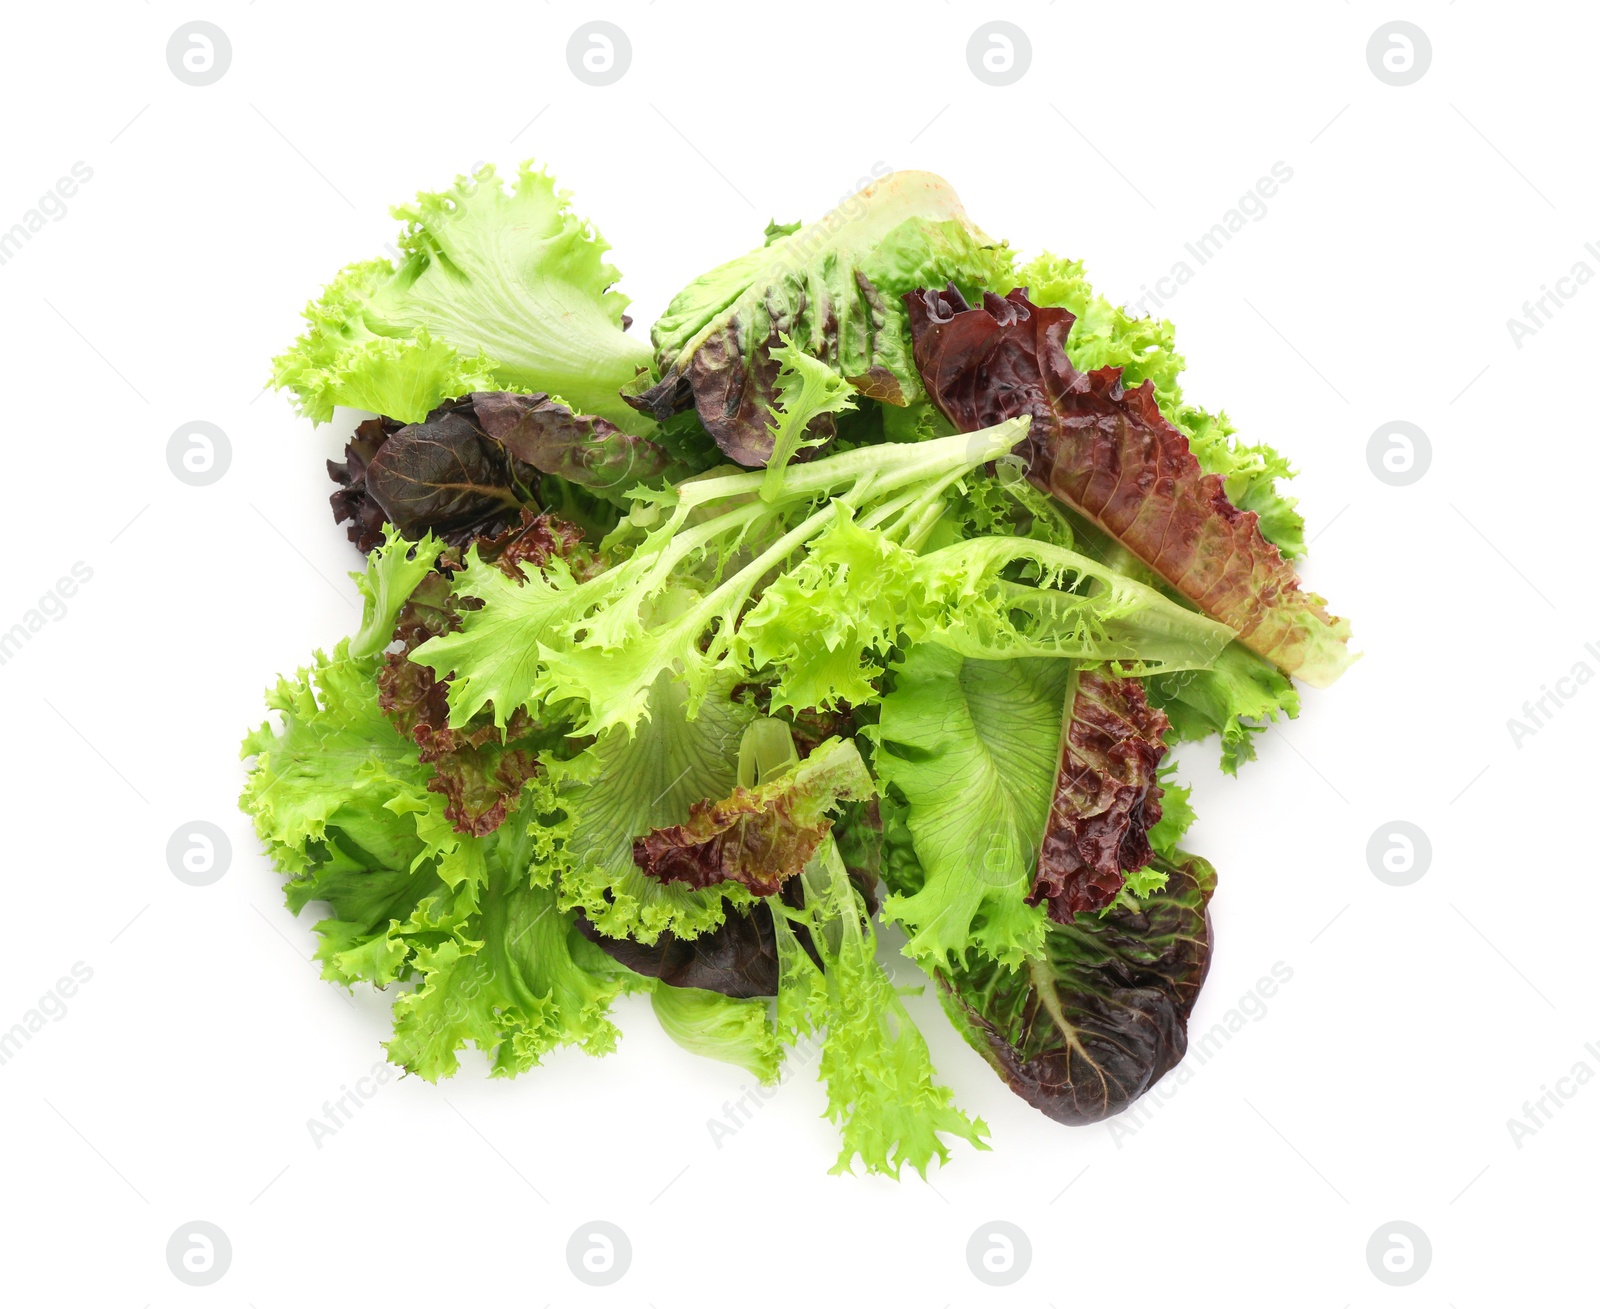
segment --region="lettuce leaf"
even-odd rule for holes
[[[877,961],[870,917],[831,839],[827,840],[805,872],[805,907],[797,910],[772,897],[780,964],[778,1028],[786,1042],[822,1035],[819,1075],[828,1089],[827,1117],[841,1128],[842,1148],[832,1173],[850,1173],[858,1157],[867,1171],[895,1176],[908,1164],[924,1177],[931,1161],[947,1162],[950,1153],[943,1137],[958,1137],[986,1150],[987,1126],[954,1107],[950,1090],[935,1083],[929,1050],[890,980]],[[796,934],[803,926],[819,954],[814,960]]]
[[[765,1086],[776,1083],[783,1050],[766,999],[732,997],[712,991],[658,983],[651,992],[653,1010],[664,1031],[683,1048],[693,1053],[746,1068]]]
[[[749,905],[755,897],[735,882],[704,890],[648,878],[634,863],[634,842],[651,831],[688,821],[694,803],[728,795],[736,783],[739,741],[755,710],[728,697],[733,683],[725,681],[703,699],[693,720],[687,714],[687,689],[681,681],[663,673],[648,692],[645,716],[634,734],[621,727],[612,728],[581,753],[568,760],[543,759],[549,780],[538,802],[542,812],[541,837],[549,852],[541,877],[552,879],[563,909],[580,909],[600,934],[653,943],[664,930],[689,938],[717,927],[729,905]]]
[[[1055,780],[1064,700],[1071,665],[1065,659],[972,660],[940,644],[913,645],[895,671],[895,688],[882,701],[873,763],[878,780],[895,788],[906,802],[905,820],[920,869],[920,886],[912,894],[890,894],[882,914],[905,928],[907,955],[930,967],[960,959],[968,949],[1013,966],[1042,948],[1045,910],[1027,903]]]
[[[432,571],[439,544],[429,536],[414,545],[392,534],[356,577],[366,602],[361,634],[277,685],[267,698],[281,724],[262,723],[243,743],[242,756],[253,761],[240,800],[275,867],[290,875],[284,897],[295,914],[314,901],[326,903],[332,912],[315,925],[324,977],[339,984],[418,982],[395,1000],[395,1035],[388,1047],[392,1061],[430,1080],[455,1072],[458,1050],[469,1040],[486,1053],[497,1076],[524,1071],[557,1045],[574,1044],[604,1054],[616,1040],[605,1010],[614,994],[646,984],[583,939],[549,887],[534,884],[529,872],[536,853],[531,797],[495,837],[477,837],[454,830],[435,770],[385,714],[377,687],[384,649],[414,594],[441,576]]]
[[[1109,366],[1121,366],[1124,387],[1131,389],[1149,378],[1160,413],[1188,437],[1190,449],[1205,473],[1222,476],[1229,501],[1240,509],[1258,513],[1261,534],[1291,561],[1305,555],[1304,524],[1294,499],[1277,491],[1276,481],[1295,476],[1287,460],[1267,444],[1246,445],[1233,440],[1235,430],[1225,413],[1213,414],[1185,402],[1179,378],[1186,361],[1175,349],[1175,329],[1168,320],[1135,318],[1091,290],[1082,261],[1069,261],[1044,252],[1018,269],[1018,284],[1026,289],[1033,305],[1066,309],[1075,316],[1065,347],[1079,369],[1086,371]]]
[[[737,784],[730,795],[713,801],[695,801],[684,823],[651,831],[633,842],[633,861],[647,876],[664,883],[681,883],[697,889],[734,881],[761,896],[777,894],[784,881],[800,872],[833,828],[830,815],[842,802],[865,800],[874,793],[874,784],[853,742],[833,737],[795,765],[753,788]]]
[[[557,1045],[574,1044],[600,1054],[613,1046],[616,1032],[605,1015],[611,997],[637,983],[575,933],[570,914],[555,912],[554,893],[529,883],[530,847],[513,820],[504,837],[476,838],[452,831],[441,798],[427,789],[428,769],[389,725],[376,702],[376,657],[353,658],[342,641],[331,658],[319,654],[312,668],[280,683],[267,702],[283,716],[280,733],[266,723],[244,741],[243,755],[255,759],[241,800],[276,867],[290,874],[285,901],[296,914],[313,900],[326,903],[333,912],[316,924],[324,978],[350,987],[360,980],[381,986],[416,978],[419,985],[395,999],[395,1036],[388,1046],[391,1060],[431,1081],[456,1071],[458,1050],[469,1040],[489,1055],[496,1076],[524,1071]]]
[[[1059,764],[1030,902],[1046,904],[1052,921],[1068,924],[1077,913],[1103,909],[1114,901],[1130,875],[1144,869],[1153,854],[1147,831],[1162,817],[1161,790],[1156,774],[1166,750],[1162,737],[1168,725],[1163,714],[1149,705],[1142,684],[1134,678],[1117,678],[1102,669],[1075,669],[1067,685],[1066,715]]]
[[[1021,423],[917,446],[880,446],[811,461],[788,470],[776,505],[760,499],[764,473],[712,476],[660,492],[637,491],[642,534],[625,560],[582,582],[557,558],[542,574],[518,583],[471,551],[457,591],[483,603],[462,615],[461,628],[418,647],[411,658],[451,678],[451,726],[462,725],[491,703],[498,727],[520,708],[537,715],[545,705],[581,705],[581,733],[600,734],[620,726],[632,732],[646,713],[649,690],[663,675],[684,680],[691,714],[717,680],[744,675],[747,644],[737,639],[741,617],[756,587],[835,520],[835,509],[811,505],[830,496],[872,511],[880,528],[910,541],[939,515],[943,489],[970,469],[1010,449],[1024,434]],[[703,584],[696,577],[702,563],[713,570]],[[738,554],[748,540],[760,547]]]
[[[762,498],[770,503],[780,500],[786,466],[803,451],[824,445],[832,434],[831,416],[855,408],[854,391],[849,383],[825,363],[806,354],[792,343],[787,335],[780,336],[781,346],[771,353],[780,366],[774,382],[774,398],[768,409],[773,442],[761,491]]]
[[[1355,658],[1347,648],[1349,623],[1329,615],[1321,598],[1301,590],[1293,568],[1260,533],[1256,516],[1229,503],[1221,478],[1202,472],[1183,435],[1160,414],[1150,381],[1126,391],[1116,368],[1080,372],[1064,348],[1074,318],[1067,311],[1033,306],[1019,289],[1005,299],[989,295],[982,309],[968,309],[958,292],[908,295],[918,364],[934,399],[957,426],[973,430],[1019,413],[1030,414],[1030,478],[1108,533],[1201,609],[1228,625],[1248,647],[1314,686],[1330,685]]]
[[[583,413],[600,415],[626,431],[645,432],[651,424],[618,396],[652,365],[649,347],[625,334],[622,322],[627,299],[611,288],[619,272],[603,258],[608,246],[589,223],[575,215],[552,178],[525,163],[505,189],[492,164],[391,212],[404,223],[398,263],[379,260],[349,266],[306,308],[307,330],[273,365],[273,385],[293,391],[303,412],[317,423],[329,420],[336,404],[364,409],[407,422],[420,422],[443,400],[475,391],[508,390],[556,392]]]
[[[1204,860],[1184,855],[1170,862],[1159,857],[1154,865],[1168,880],[1142,905],[1116,904],[1105,914],[1080,914],[1068,924],[1050,923],[1043,948],[1018,969],[974,955],[941,972],[940,998],[957,1029],[1018,1095],[1056,1121],[1076,1125],[1099,1121],[1128,1107],[1181,1060],[1187,1048],[1187,1023],[1209,966],[1212,943],[1208,907],[1216,875]]]
[[[802,352],[823,361],[865,396],[902,407],[921,395],[899,296],[919,286],[954,282],[970,290],[1011,285],[1011,252],[972,226],[949,183],[928,173],[901,171],[877,181],[816,222],[792,231],[769,229],[766,244],[699,277],[676,296],[651,331],[662,379],[634,402],[660,420],[692,402],[704,426],[729,458],[748,467],[766,464],[775,445],[767,420],[780,368],[779,350],[786,337]],[[833,433],[829,425],[811,433],[822,440]]]
[[[739,627],[739,644],[748,650],[752,667],[774,671],[773,705],[830,710],[842,703],[862,705],[875,698],[881,661],[903,640],[937,642],[975,659],[1048,656],[1121,661],[1134,673],[1206,667],[1232,636],[1226,628],[1110,568],[1046,541],[1012,536],[977,536],[919,556],[853,517],[835,501],[832,522],[809,546],[804,559],[772,582]]]
[[[1256,758],[1255,736],[1281,714],[1291,720],[1299,715],[1300,698],[1291,681],[1265,660],[1236,641],[1225,648],[1211,668],[1163,674],[1149,678],[1146,687],[1151,703],[1166,714],[1170,722],[1169,741],[1199,741],[1214,735],[1220,736],[1222,770],[1234,776],[1240,764]]]

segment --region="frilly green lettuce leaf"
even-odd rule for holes
[[[554,890],[536,883],[529,874],[536,843],[526,834],[531,814],[526,806],[492,838],[463,838],[483,842],[486,873],[478,898],[480,911],[440,944],[418,946],[413,962],[422,979],[420,986],[395,1001],[395,1037],[387,1046],[391,1060],[430,1081],[453,1074],[458,1066],[457,1052],[470,1041],[489,1057],[492,1076],[513,1076],[536,1065],[544,1054],[563,1045],[576,1045],[593,1056],[614,1050],[618,1032],[607,1015],[611,1000],[620,993],[649,985],[606,957],[576,931],[571,914],[559,908]]]
[[[975,660],[938,644],[913,645],[895,672],[895,689],[882,700],[873,766],[879,781],[896,789],[907,805],[903,820],[912,840],[921,885],[912,894],[893,893],[884,904],[884,917],[901,924],[909,935],[905,953],[929,967],[960,959],[967,950],[1013,965],[1042,948],[1045,910],[1026,904],[1055,781],[1069,661],[1060,659]],[[894,808],[885,807],[885,841],[894,863]]]
[[[360,628],[349,644],[350,657],[360,659],[381,654],[394,640],[397,617],[418,586],[434,569],[444,544],[429,531],[416,541],[407,540],[390,525],[385,524],[383,543],[369,553],[366,570],[350,573],[363,599],[363,614]]]
[[[724,919],[725,903],[748,904],[755,898],[735,883],[702,890],[655,881],[642,873],[633,861],[633,842],[654,829],[685,822],[693,802],[725,796],[735,786],[740,737],[756,710],[728,698],[729,682],[703,700],[694,719],[687,718],[687,691],[681,681],[663,674],[649,691],[646,715],[634,734],[613,727],[571,760],[546,759],[548,781],[537,800],[545,816],[538,836],[549,852],[541,877],[552,877],[563,909],[580,908],[598,932],[614,937],[630,936],[649,945],[664,931],[690,938],[717,926]]]
[[[456,833],[445,818],[443,799],[426,789],[428,770],[377,709],[376,658],[354,659],[343,643],[292,682],[283,680],[268,701],[284,718],[281,733],[264,724],[245,741],[243,753],[255,761],[241,799],[276,866],[293,875],[284,890],[294,912],[317,900],[333,911],[316,925],[324,978],[349,986],[361,981],[381,986],[416,978],[418,985],[395,1000],[395,1036],[388,1046],[392,1061],[430,1080],[455,1072],[458,1049],[469,1040],[489,1055],[496,1076],[520,1073],[557,1045],[577,1044],[594,1054],[609,1051],[616,1035],[604,1012],[611,996],[637,983],[578,935],[551,891],[530,883],[531,840],[521,834],[533,815],[513,816],[503,837],[473,838]]]
[[[628,431],[645,431],[650,423],[620,399],[619,391],[652,367],[649,347],[625,334],[621,322],[627,299],[611,288],[619,272],[603,258],[608,246],[589,223],[575,215],[552,178],[525,163],[505,189],[492,164],[392,211],[404,223],[398,264],[377,260],[350,266],[306,309],[307,331],[274,364],[273,383],[293,391],[307,417],[327,422],[336,404],[368,409],[407,422],[421,421],[441,400],[480,390],[544,391],[558,393],[581,412],[602,416]]]
[[[1169,738],[1176,741],[1200,741],[1214,734],[1220,736],[1222,770],[1235,775],[1240,764],[1256,758],[1255,736],[1281,715],[1291,719],[1299,716],[1300,698],[1289,677],[1236,641],[1223,651],[1212,667],[1149,677],[1146,687],[1151,703],[1166,712],[1170,722]]]
[[[784,334],[781,347],[771,353],[781,367],[775,379],[775,394],[769,412],[773,443],[760,496],[770,503],[780,499],[786,465],[803,450],[825,444],[832,428],[820,435],[808,435],[819,417],[854,409],[854,387],[825,363],[806,354]]]
[[[981,1119],[970,1119],[953,1105],[950,1090],[935,1083],[928,1047],[875,956],[872,923],[831,838],[805,872],[806,906],[799,911],[771,898],[780,964],[778,1028],[788,1043],[823,1033],[819,1075],[828,1089],[827,1117],[841,1128],[842,1148],[832,1173],[850,1173],[858,1157],[867,1171],[895,1176],[908,1164],[924,1177],[929,1163],[949,1160],[944,1136],[959,1137],[984,1150],[988,1129]],[[803,925],[819,952],[821,967],[806,951],[794,932]]]
[[[684,680],[691,715],[717,679],[742,674],[748,648],[737,639],[741,617],[755,589],[835,521],[835,509],[810,507],[832,496],[868,512],[872,522],[910,543],[939,517],[944,489],[969,470],[1011,449],[1025,432],[1020,422],[917,446],[875,446],[811,461],[788,470],[776,505],[759,499],[764,473],[713,476],[658,492],[637,492],[643,534],[624,561],[581,583],[557,560],[540,576],[517,582],[470,553],[456,590],[483,602],[461,616],[461,629],[427,641],[410,656],[442,677],[453,673],[449,695],[452,727],[466,723],[492,701],[496,725],[501,727],[519,707],[537,715],[542,706],[570,703],[585,708],[578,731],[598,735],[618,726],[636,731],[651,688],[663,674]],[[712,573],[699,591],[683,579],[695,577],[703,563]],[[739,566],[722,568],[731,555]]]
[[[1207,666],[1233,635],[1228,629],[1102,564],[1046,541],[1012,536],[974,537],[919,556],[886,534],[861,524],[836,500],[829,525],[812,541],[804,558],[771,583],[740,625],[738,643],[754,668],[773,669],[775,707],[832,709],[840,703],[863,704],[875,698],[881,660],[902,640],[937,642],[979,660],[1040,656],[1126,661],[1133,672]]]

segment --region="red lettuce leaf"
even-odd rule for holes
[[[780,969],[771,907],[764,900],[746,908],[727,904],[723,921],[713,930],[689,939],[663,931],[652,945],[601,934],[579,911],[576,918],[577,929],[601,950],[631,970],[675,986],[700,988],[736,998],[776,996]],[[833,829],[852,881],[869,916],[878,912],[877,872],[882,831],[875,800],[863,804],[847,803]],[[804,906],[803,881],[792,878],[784,882],[778,899],[797,910]],[[819,968],[824,965],[805,925],[791,924],[798,941]],[[844,852],[847,841],[858,862]]]
[[[1257,515],[1229,503],[1221,476],[1203,474],[1185,436],[1161,415],[1149,380],[1125,390],[1118,366],[1079,372],[1064,349],[1075,316],[1063,309],[1033,306],[1022,288],[1004,298],[985,292],[982,308],[970,308],[954,286],[943,292],[924,290],[904,296],[911,318],[914,356],[923,381],[938,408],[961,430],[974,431],[1024,413],[1033,419],[1026,449],[1031,480],[1107,532],[1203,611],[1234,629],[1246,646],[1312,685],[1328,685],[1351,663],[1348,622],[1329,616],[1320,597],[1302,591],[1293,568],[1259,530]]]
[[[1207,861],[1186,855],[1170,862],[1157,855],[1154,865],[1167,874],[1167,886],[1145,898],[1136,910],[1121,903],[1105,914],[1081,914],[1069,924],[1049,924],[1044,953],[1015,970],[975,957],[967,967],[940,974],[940,998],[957,1029],[1020,1097],[1056,1121],[1074,1125],[1099,1121],[1126,1108],[1180,1062],[1187,1050],[1187,1023],[1208,970],[1213,943],[1208,908],[1216,877]]]
[[[350,522],[349,536],[365,553],[381,542],[383,524],[390,523],[411,540],[429,531],[458,548],[499,535],[518,524],[524,506],[539,509],[542,478],[549,475],[598,494],[614,494],[673,470],[673,460],[662,447],[647,439],[626,434],[604,419],[578,414],[543,393],[477,392],[437,406],[422,423],[402,424],[383,416],[362,422],[346,448],[344,462],[328,461],[329,476],[340,486],[330,498],[336,522]]]
[[[538,723],[520,708],[508,720],[503,737],[488,705],[464,728],[449,727],[448,678],[439,680],[431,667],[411,662],[408,655],[422,642],[460,627],[459,606],[477,603],[452,594],[450,575],[459,568],[459,551],[447,551],[436,570],[423,578],[397,616],[395,636],[403,648],[388,653],[377,677],[380,707],[399,733],[416,743],[420,758],[433,769],[426,786],[446,799],[445,816],[456,830],[480,837],[498,829],[527,781],[538,774],[538,752],[561,745],[568,725]],[[560,554],[579,577],[596,566],[582,544],[579,529],[548,514],[536,515],[524,508],[520,523],[478,543],[480,555],[520,581],[526,568],[538,568]]]
[[[698,890],[732,880],[763,896],[776,894],[813,856],[834,825],[828,812],[846,801],[868,799],[874,786],[853,742],[835,738],[815,748],[807,757],[773,780],[752,788],[737,785],[730,795],[714,801],[696,800],[685,823],[653,830],[633,842],[633,860],[642,872],[662,882],[681,882]]]
[[[1045,902],[1051,920],[1070,924],[1075,914],[1103,909],[1115,899],[1128,874],[1146,866],[1153,853],[1146,833],[1161,817],[1161,788],[1155,778],[1166,749],[1162,737],[1168,726],[1165,714],[1149,705],[1139,679],[1115,677],[1104,671],[1078,671],[1070,687],[1061,759],[1029,903]]]
[[[516,459],[593,491],[620,491],[668,473],[673,462],[665,449],[647,438],[627,434],[603,418],[578,414],[543,393],[529,394],[498,392],[473,394],[467,398],[477,423]]]

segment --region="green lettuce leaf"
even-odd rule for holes
[[[804,353],[784,334],[781,347],[771,353],[781,367],[776,377],[774,401],[769,408],[773,445],[761,491],[763,500],[776,503],[781,497],[785,468],[803,450],[824,445],[831,434],[831,423],[821,435],[811,435],[821,418],[855,408],[854,388],[825,363]]]
[[[657,982],[652,992],[652,1007],[665,1032],[689,1052],[744,1067],[765,1086],[777,1082],[782,1051],[768,1001],[762,998],[737,998],[693,987],[681,987]]]
[[[475,839],[453,831],[414,747],[397,736],[377,705],[376,657],[352,658],[343,642],[294,680],[282,680],[267,702],[283,716],[280,733],[265,724],[245,740],[243,754],[255,759],[241,799],[277,868],[290,874],[285,901],[296,914],[312,901],[326,903],[332,912],[316,925],[324,978],[348,986],[363,981],[382,986],[415,978],[419,984],[395,1000],[395,1036],[388,1046],[391,1060],[431,1081],[457,1070],[457,1051],[469,1040],[487,1053],[496,1076],[524,1071],[555,1046],[574,1043],[597,1055],[613,1047],[616,1032],[605,1015],[611,996],[638,983],[575,932],[570,914],[558,910],[553,892],[530,883],[529,811],[513,818],[502,836]]]
[[[1167,714],[1170,724],[1169,741],[1200,741],[1214,734],[1220,736],[1222,770],[1233,776],[1240,764],[1256,758],[1255,736],[1280,715],[1293,719],[1299,714],[1300,698],[1290,679],[1265,660],[1236,641],[1225,648],[1211,667],[1151,676],[1145,685],[1151,703]]]
[[[404,223],[398,264],[379,260],[349,266],[305,312],[309,328],[273,365],[273,384],[293,391],[303,412],[317,422],[328,421],[336,404],[365,409],[407,422],[420,422],[443,400],[475,391],[507,390],[556,392],[578,411],[603,417],[629,432],[645,431],[651,424],[620,398],[619,391],[651,368],[651,351],[621,328],[626,298],[611,288],[619,272],[603,258],[608,246],[589,223],[575,215],[552,178],[525,163],[506,189],[490,164],[439,193],[426,193],[392,211]]]
[[[924,1177],[931,1161],[948,1161],[947,1134],[986,1150],[987,1126],[979,1119],[970,1119],[953,1105],[950,1090],[935,1083],[927,1045],[875,956],[875,941],[870,919],[831,838],[805,871],[805,908],[796,910],[771,897],[780,967],[777,1027],[789,1043],[823,1034],[819,1075],[828,1088],[827,1116],[841,1128],[842,1148],[832,1173],[850,1173],[858,1156],[868,1172],[897,1176],[907,1163]],[[796,936],[796,928],[804,926],[820,957],[815,961]]]
[[[909,290],[953,281],[967,290],[1007,289],[1012,282],[1012,252],[973,227],[949,183],[926,172],[895,172],[843,202],[821,220],[793,231],[769,228],[766,244],[697,278],[675,297],[651,331],[663,379],[636,401],[662,419],[692,398],[703,424],[727,456],[748,467],[766,463],[774,448],[766,419],[779,371],[777,352],[786,336],[802,352],[822,360],[868,397],[902,407],[922,395],[900,296]]]
[[[904,820],[914,846],[921,884],[912,894],[892,893],[882,909],[886,919],[900,923],[909,937],[905,953],[929,967],[960,959],[968,949],[1013,966],[1043,947],[1045,910],[1026,904],[1055,782],[1069,661],[1060,659],[979,660],[966,658],[945,646],[914,645],[896,670],[894,690],[883,698],[873,767],[880,781],[895,788],[907,804]],[[893,849],[891,814],[885,813],[885,842]]]
[[[658,492],[636,491],[641,536],[625,560],[582,583],[557,559],[539,576],[518,582],[470,552],[456,590],[483,602],[461,616],[461,630],[439,636],[416,649],[410,658],[452,678],[449,694],[451,727],[462,725],[490,703],[499,727],[520,707],[537,716],[543,706],[570,703],[585,708],[578,731],[597,735],[619,726],[633,731],[646,711],[647,694],[663,675],[683,679],[691,714],[717,679],[744,675],[747,646],[738,639],[741,617],[753,593],[778,568],[836,520],[834,508],[812,505],[835,495],[847,506],[868,510],[877,527],[912,545],[939,517],[944,489],[969,470],[1009,450],[1024,434],[1023,424],[1003,424],[991,430],[915,446],[875,446],[808,462],[788,469],[778,504],[759,499],[764,473],[713,476]]]
[[[1129,672],[1205,667],[1232,637],[1229,629],[1100,563],[1045,541],[1013,536],[974,537],[919,556],[889,536],[857,521],[836,501],[832,520],[798,564],[773,581],[740,626],[739,637],[753,667],[774,669],[773,705],[801,709],[865,703],[875,698],[881,660],[901,641],[934,641],[977,659],[1047,656],[1125,661]]]
[[[560,909],[554,891],[533,881],[529,871],[537,846],[529,831],[532,810],[525,806],[494,837],[462,839],[482,841],[484,877],[477,894],[477,912],[438,944],[418,945],[412,962],[422,978],[419,986],[395,1001],[395,1037],[387,1046],[390,1060],[430,1081],[457,1071],[457,1052],[469,1042],[488,1055],[492,1076],[513,1076],[538,1064],[543,1055],[560,1046],[575,1045],[594,1056],[613,1051],[618,1033],[608,1016],[610,1002],[617,994],[649,985],[606,957],[574,929],[572,913]]]
[[[727,903],[751,904],[755,898],[735,882],[704,890],[648,878],[633,861],[634,842],[654,830],[688,821],[694,802],[723,797],[735,786],[740,738],[756,710],[728,697],[731,681],[703,699],[693,720],[687,716],[687,689],[679,679],[663,674],[649,690],[645,716],[632,736],[624,727],[614,727],[570,760],[545,759],[548,780],[539,800],[544,816],[540,835],[549,852],[542,877],[552,877],[562,908],[580,908],[597,931],[612,937],[630,936],[649,945],[664,931],[690,938],[721,924]]]

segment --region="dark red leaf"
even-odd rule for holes
[[[1159,413],[1150,381],[1127,391],[1115,366],[1083,373],[1074,367],[1064,348],[1075,316],[1063,309],[1033,306],[1022,288],[1003,298],[986,292],[982,309],[971,309],[953,287],[943,292],[919,291],[904,296],[911,317],[914,357],[933,401],[959,429],[971,432],[1025,413],[1033,418],[1027,445],[1030,479],[1115,538],[1202,610],[1235,630],[1250,649],[1314,685],[1327,685],[1350,663],[1348,622],[1329,616],[1321,598],[1302,591],[1293,568],[1261,534],[1255,513],[1230,504],[1220,476],[1203,474],[1186,438]]]
[[[1052,920],[1069,924],[1075,914],[1104,908],[1115,899],[1129,873],[1145,866],[1152,856],[1146,832],[1160,817],[1160,788],[1155,775],[1166,749],[1161,737],[1168,725],[1165,715],[1148,704],[1141,681],[1092,670],[1078,671],[1066,721],[1062,754],[1030,903],[1046,902]]]

